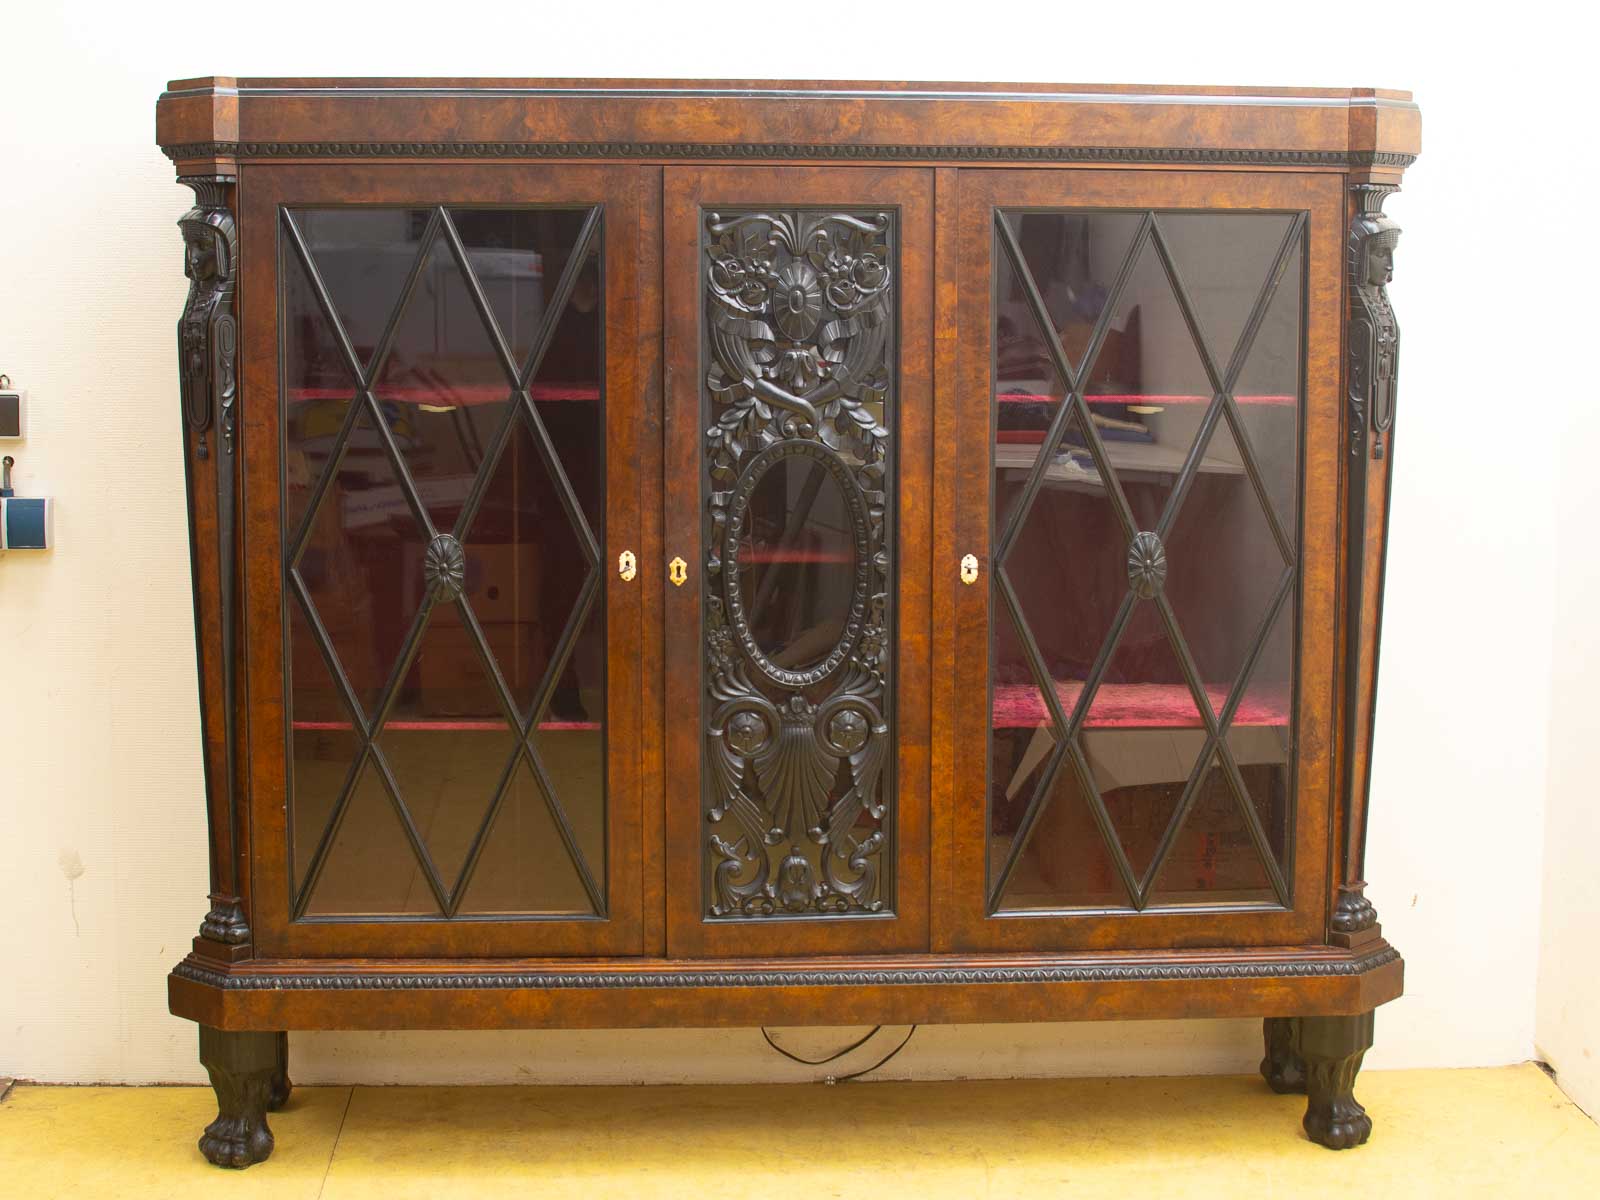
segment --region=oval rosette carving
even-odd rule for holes
[[[867,501],[848,464],[826,446],[814,441],[793,439],[776,442],[752,458],[738,480],[729,499],[723,533],[722,576],[726,617],[735,641],[747,659],[766,677],[784,688],[806,688],[827,678],[847,662],[866,625],[874,588],[872,575],[877,566],[871,551],[871,526]],[[811,667],[795,671],[774,663],[760,645],[751,626],[750,615],[739,577],[744,535],[750,516],[750,500],[764,475],[778,463],[793,458],[805,459],[822,466],[839,490],[851,525],[851,542],[854,553],[850,602],[840,638],[822,659]]]

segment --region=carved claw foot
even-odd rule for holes
[[[1295,1041],[1298,1035],[1298,1018],[1265,1018],[1263,1025],[1263,1035],[1265,1054],[1260,1064],[1260,1072],[1272,1090],[1280,1094],[1305,1093],[1307,1089],[1305,1066],[1295,1047]]]
[[[275,1143],[265,1115],[278,1095],[286,1101],[290,1086],[280,1061],[281,1033],[225,1032],[201,1025],[199,1032],[200,1058],[209,1075],[218,1103],[218,1116],[206,1129],[198,1143],[201,1153],[215,1165],[240,1169],[269,1158]]]
[[[1308,1107],[1302,1124],[1311,1140],[1331,1149],[1349,1149],[1368,1141],[1373,1122],[1353,1094],[1354,1081],[1373,1038],[1373,1012],[1356,1016],[1301,1018],[1296,1045],[1304,1063]]]
[[[1334,1081],[1320,1086],[1313,1082],[1310,1100],[1303,1124],[1308,1136],[1314,1141],[1328,1148],[1338,1150],[1352,1148],[1367,1142],[1373,1125],[1363,1106],[1352,1095],[1353,1071],[1349,1082]]]
[[[220,1114],[207,1128],[197,1143],[201,1152],[213,1165],[231,1168],[243,1168],[268,1159],[274,1148],[274,1140],[263,1111],[257,1116],[227,1116]]]

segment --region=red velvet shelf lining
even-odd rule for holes
[[[461,719],[437,719],[433,720],[410,720],[388,721],[382,731],[409,732],[474,732],[507,733],[511,731],[504,721]],[[542,731],[598,731],[602,726],[597,722],[574,721],[544,721],[536,727]],[[297,721],[292,722],[292,728],[297,731],[350,731],[354,728],[350,722],[332,721]]]
[[[1104,405],[1176,406],[1209,404],[1214,397],[1207,395],[1158,394],[1121,394],[1103,395],[1096,394],[1083,397],[1091,406]],[[1235,403],[1248,406],[1292,406],[1298,401],[1294,395],[1241,395],[1234,395]],[[1057,396],[1022,393],[1000,393],[995,396],[998,403],[1058,403],[1062,397]]]
[[[1203,728],[1191,691],[1184,684],[1122,684],[1102,683],[1084,723],[1089,728]],[[1007,684],[994,687],[992,728],[1034,728],[1049,725],[1049,715],[1040,690],[1029,684]],[[1288,687],[1281,685],[1255,685],[1248,688],[1234,716],[1233,726],[1288,726],[1290,716]],[[1070,716],[1084,685],[1081,680],[1056,681],[1063,710]],[[1205,685],[1213,710],[1220,711],[1230,689],[1221,683]]]
[[[380,387],[376,389],[377,399],[441,406],[470,406],[504,402],[510,394],[509,386],[462,385],[429,387]],[[594,401],[600,398],[600,390],[596,384],[534,384],[528,389],[534,401]],[[354,389],[318,388],[289,388],[288,395],[290,403],[350,399]]]

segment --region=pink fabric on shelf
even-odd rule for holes
[[[1198,728],[1203,727],[1191,693],[1184,684],[1106,684],[1101,685],[1084,723],[1090,728]],[[1048,725],[1048,715],[1042,694],[1030,683],[995,686],[991,726],[995,728],[1033,728]],[[1286,726],[1289,721],[1289,690],[1283,685],[1258,685],[1248,688],[1234,716],[1233,726]],[[1070,716],[1082,690],[1082,681],[1069,680],[1056,683],[1063,710]],[[1206,684],[1206,690],[1214,711],[1220,711],[1227,698],[1228,688],[1221,684]]]

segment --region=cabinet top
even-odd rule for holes
[[[157,104],[157,141],[183,174],[228,174],[240,160],[423,159],[831,160],[950,163],[1012,162],[1332,169],[1395,179],[1420,151],[1420,115],[1408,92],[1374,89],[834,81],[206,78],[173,80]]]

